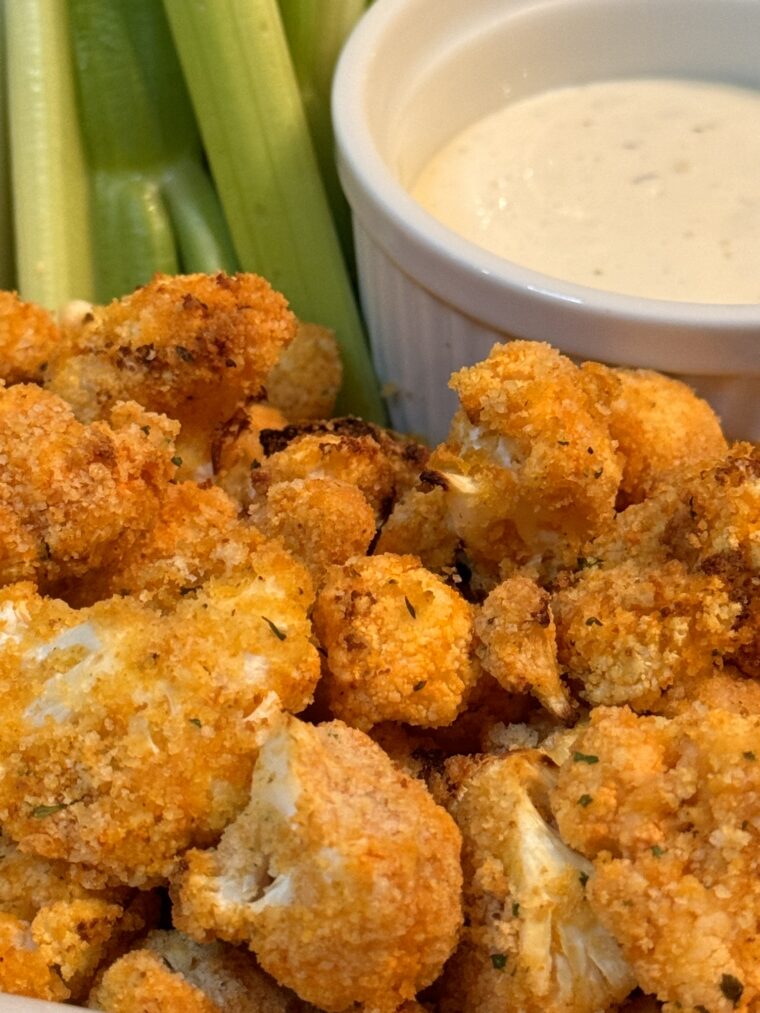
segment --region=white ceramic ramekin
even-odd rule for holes
[[[712,79],[760,87],[760,0],[376,0],[348,41],[335,74],[333,106],[340,176],[353,212],[361,295],[379,376],[389,391],[393,426],[438,440],[445,436],[455,402],[446,385],[452,370],[486,357],[493,343],[513,336],[546,340],[573,357],[661,370],[682,377],[715,405],[729,436],[760,440],[760,305],[709,305],[621,296],[568,283],[521,267],[478,248],[434,220],[405,190],[427,159],[456,131],[511,99],[565,84],[629,76],[674,76]]]

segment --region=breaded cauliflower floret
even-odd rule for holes
[[[485,669],[509,692],[532,692],[550,712],[559,718],[568,719],[572,712],[572,706],[566,689],[560,681],[557,657],[556,631],[548,593],[527,576],[516,575],[499,584],[487,597],[475,617],[476,653]]]
[[[459,594],[421,565],[417,557],[386,555],[350,559],[345,565],[329,571],[314,608],[314,628],[326,653],[328,699],[333,713],[353,726],[367,730],[380,721],[395,720],[430,727],[450,724],[463,707],[467,691],[474,685],[480,670],[472,654],[473,628],[473,609]]]
[[[60,340],[59,328],[51,314],[43,307],[23,301],[13,291],[0,291],[0,380],[8,384],[42,382],[50,358],[54,356]]]
[[[81,864],[106,881],[150,886],[168,875],[184,848],[211,844],[245,805],[267,699],[276,699],[286,710],[300,711],[310,702],[320,670],[307,613],[311,599],[309,574],[279,547],[266,545],[252,555],[244,573],[212,580],[163,614],[132,599],[114,598],[77,612],[58,601],[41,599],[27,585],[15,585],[0,594],[0,687],[4,710],[0,731],[0,821],[24,850]]]
[[[267,492],[266,501],[251,512],[251,519],[270,537],[280,539],[289,551],[309,568],[316,587],[321,585],[328,567],[345,563],[350,557],[366,554],[376,533],[374,511],[364,495],[356,486],[332,478],[306,478],[272,484]]]
[[[534,750],[522,750],[505,756],[485,758],[456,757],[447,763],[447,774],[438,789],[462,832],[466,927],[460,947],[447,965],[441,987],[440,1013],[600,1013],[623,999],[637,983],[614,938],[602,925],[585,898],[585,884],[592,870],[591,862],[567,847],[553,827],[547,799],[556,778],[556,767],[545,755]]]
[[[263,968],[306,1000],[328,1011],[343,1011],[355,1001],[383,1013],[390,1013],[436,978],[455,945],[461,920],[460,893],[459,835],[449,815],[435,804],[423,786],[402,773],[367,736],[336,721],[315,727],[286,717],[263,744],[253,775],[250,806],[226,831],[216,851],[187,853],[184,871],[173,881],[176,926],[199,940],[217,937],[251,946]]]
[[[35,944],[31,936],[28,923],[11,915],[0,912],[0,991],[56,1002],[67,1000],[70,994],[59,973],[49,965],[44,955]]]
[[[626,708],[598,708],[576,741],[574,752],[563,766],[552,802],[564,840],[594,862],[595,871],[588,884],[588,895],[595,912],[619,942],[643,989],[685,1010],[709,1009],[712,1013],[757,1009],[760,1002],[760,801],[760,718],[696,706],[676,718],[638,717]]]
[[[209,459],[214,428],[232,415],[239,403],[261,389],[271,368],[295,335],[297,324],[284,299],[261,277],[246,272],[230,276],[220,273],[171,276],[157,274],[149,283],[107,305],[93,307],[80,321],[65,328],[61,353],[50,362],[45,384],[70,403],[81,422],[106,417],[110,407],[119,400],[134,400],[153,411],[163,413],[183,423],[177,450],[186,463],[183,477],[192,477]]]
[[[329,418],[333,413],[335,402],[342,380],[342,363],[335,333],[327,328],[314,324],[299,322],[295,338],[282,354],[266,378],[265,385],[268,401],[283,413],[292,424]]]
[[[578,367],[545,343],[516,341],[495,346],[485,361],[454,374],[450,383],[460,398],[461,408],[454,418],[448,440],[432,454],[429,466],[444,473],[450,487],[449,502],[454,526],[475,564],[489,574],[507,576],[513,567],[532,563],[548,573],[575,560],[581,545],[611,522],[621,474],[621,463],[604,414],[585,390]]]
[[[680,473],[702,463],[709,463],[725,454],[727,447],[718,419],[711,407],[682,382],[649,370],[612,369],[597,363],[587,363],[581,367],[582,378],[593,398],[607,410],[609,430],[623,459],[623,474],[618,497],[619,508],[642,501],[662,482],[673,482]]]
[[[4,943],[13,950],[12,958],[0,952],[0,991],[16,991],[12,977],[26,967],[30,980],[24,993],[39,998],[52,998],[51,989],[66,998],[81,999],[86,993],[99,965],[127,945],[137,933],[143,931],[157,920],[159,911],[158,899],[149,894],[137,895],[128,889],[90,890],[76,880],[71,866],[61,861],[50,861],[20,852],[14,844],[0,833],[0,916],[8,930]],[[24,945],[15,944],[12,925],[24,936]]]
[[[406,492],[397,502],[390,516],[382,527],[376,548],[379,553],[416,554],[428,569],[441,573],[451,570],[459,544],[459,537],[454,530],[448,510],[448,482],[439,472],[426,471],[421,474],[419,485]]]
[[[213,481],[220,486],[242,507],[250,506],[254,491],[251,481],[251,470],[261,467],[265,455],[258,436],[263,429],[284,429],[288,422],[281,412],[270,404],[250,398],[246,403],[240,406],[233,415],[216,429],[211,448],[211,459],[213,471]]]
[[[333,478],[357,486],[372,506],[379,522],[384,520],[401,494],[416,483],[427,457],[427,450],[413,440],[400,437],[373,424],[351,417],[290,426],[276,432],[263,431],[260,436],[267,458],[260,472],[253,474],[254,481],[263,481],[269,484],[309,477]]]
[[[158,275],[132,293],[105,306],[92,308],[77,327],[67,329],[61,357],[51,362],[47,384],[68,400],[83,421],[101,417],[105,408],[120,400],[135,400],[147,407],[183,421],[191,421],[196,413],[227,417],[241,399],[259,389],[282,351],[294,338],[297,324],[284,299],[260,276],[243,273],[230,276],[221,273],[214,275],[197,274],[173,276]]]
[[[129,403],[115,406],[107,421],[84,425],[75,419],[70,407],[63,400],[35,386],[20,384],[0,391],[0,584],[32,578],[44,587],[71,576],[79,576],[118,557],[135,538],[155,522],[165,488],[177,469],[172,460],[176,424]]]
[[[139,947],[124,955],[107,969],[90,995],[88,1006],[106,1013],[245,1013],[306,1013],[307,1007],[291,992],[282,988],[259,969],[251,955],[222,943],[199,944],[177,931],[152,931]]]
[[[81,607],[115,594],[135,596],[160,607],[170,607],[180,595],[190,594],[211,578],[239,573],[246,568],[252,555],[264,542],[263,536],[252,526],[239,520],[236,504],[219,488],[203,488],[190,481],[167,486],[154,528],[138,537],[129,549],[123,552],[117,565],[88,574],[84,580],[68,587],[62,596],[71,604]]]
[[[592,704],[628,704],[638,711],[655,709],[663,692],[675,685],[711,672],[721,657],[730,652],[735,641],[734,625],[740,611],[720,579],[697,572],[691,574],[676,559],[659,566],[646,566],[634,560],[609,569],[591,567],[581,572],[572,586],[558,592],[551,600],[556,623],[559,662],[570,678],[582,684],[581,695]]]

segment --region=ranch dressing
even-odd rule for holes
[[[565,87],[511,103],[469,126],[450,141],[425,166],[411,189],[413,196],[441,222],[483,248],[522,265],[571,282],[639,296],[716,303],[760,303],[760,92],[722,84],[671,79],[630,79]]]

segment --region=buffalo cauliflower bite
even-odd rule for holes
[[[591,862],[565,845],[553,825],[547,798],[556,778],[556,767],[541,751],[522,750],[504,756],[484,757],[454,757],[434,793],[443,799],[462,832],[463,849],[465,929],[459,949],[448,963],[441,984],[440,1013],[598,1013],[623,1000],[637,982],[610,932],[604,928],[585,897],[586,883],[592,872]]]
[[[407,491],[397,502],[391,514],[381,529],[376,548],[378,553],[415,554],[428,569],[441,574],[452,571],[459,545],[459,537],[453,529],[448,511],[448,484],[443,476],[436,472],[426,471],[421,474],[418,486]]]
[[[329,418],[333,413],[336,399],[342,380],[342,363],[336,338],[332,330],[315,324],[299,322],[295,338],[285,350],[269,373],[264,383],[268,401],[283,413],[292,424]]]
[[[56,352],[60,339],[59,328],[51,314],[43,307],[23,301],[13,291],[0,291],[0,380],[8,384],[41,382],[51,358]]]
[[[475,684],[479,670],[472,653],[473,627],[473,608],[455,591],[421,565],[415,556],[378,555],[364,558],[356,557],[329,571],[315,605],[313,618],[315,631],[326,653],[326,679],[328,700],[334,715],[365,731],[381,721],[392,720],[430,727],[450,724],[462,710],[468,690]]]
[[[672,686],[711,672],[722,656],[730,652],[735,641],[734,625],[740,610],[720,579],[700,573],[690,573],[676,559],[659,566],[648,566],[634,560],[608,569],[593,567],[581,571],[573,584],[552,596],[552,609],[556,620],[559,663],[569,678],[581,684],[581,695],[592,704],[628,704],[636,710],[651,710],[657,707],[662,694]]]
[[[383,1013],[391,1013],[436,978],[455,945],[461,920],[459,835],[452,820],[419,783],[398,770],[378,746],[361,733],[337,721],[315,726],[285,716],[262,745],[253,775],[250,805],[226,830],[216,851],[191,851],[185,856],[184,869],[173,881],[176,926],[200,941],[216,937],[251,946],[264,970],[305,999],[328,1011],[344,1011],[357,1002]]]
[[[29,979],[23,993],[39,998],[83,998],[100,963],[126,945],[139,932],[150,926],[158,917],[158,900],[150,894],[136,895],[128,889],[92,890],[79,883],[68,863],[43,859],[22,852],[0,832],[0,921],[4,926],[0,948],[0,991],[15,991],[13,977],[26,970]]]
[[[556,629],[551,611],[549,594],[528,577],[517,575],[499,584],[487,597],[478,611],[475,619],[476,653],[485,669],[509,692],[532,692],[549,712],[562,719],[568,719],[572,713],[572,707],[567,691],[560,681],[557,657]]]
[[[260,467],[265,455],[258,435],[264,429],[283,429],[289,424],[280,411],[270,404],[251,398],[238,408],[234,414],[216,429],[211,446],[211,458],[214,482],[222,488],[243,508],[249,506],[255,493],[251,480],[252,470]]]
[[[344,563],[353,556],[366,554],[376,533],[375,515],[367,499],[356,486],[332,478],[307,478],[276,483],[268,488],[265,503],[259,503],[250,513],[251,520],[268,536],[280,539],[289,551],[308,567],[316,586],[321,585],[328,567]]]
[[[204,488],[190,482],[170,484],[166,489],[155,525],[136,539],[130,547],[123,551],[116,565],[87,574],[85,579],[58,589],[61,596],[70,604],[80,607],[115,594],[133,596],[159,607],[170,607],[179,596],[191,594],[209,579],[243,571],[253,554],[264,542],[263,536],[252,526],[239,520],[237,505],[219,488]]]
[[[405,439],[374,424],[348,417],[328,421],[289,426],[282,430],[261,432],[260,436],[267,458],[261,470],[252,477],[270,484],[302,478],[332,478],[357,486],[372,506],[379,522],[388,516],[397,498],[416,483],[427,458],[427,450],[411,439]]]
[[[104,972],[90,996],[87,1006],[109,1013],[161,1013],[180,1010],[184,1013],[307,1013],[311,1008],[262,972],[251,955],[219,942],[204,945],[195,942],[180,932],[156,930],[148,934],[139,947],[122,956]]]
[[[711,407],[682,382],[649,370],[637,369],[612,369],[601,364],[586,362],[581,368],[581,378],[594,399],[606,408],[609,429],[623,459],[623,473],[618,496],[618,507],[642,501],[661,483],[677,481],[678,474],[701,463],[708,463],[724,455],[728,447],[718,419]]]
[[[449,505],[454,527],[475,564],[489,576],[509,575],[510,567],[529,564],[550,572],[575,560],[583,543],[611,523],[622,467],[604,412],[587,393],[577,366],[544,343],[515,341],[495,346],[486,360],[452,375],[451,385],[459,396],[461,408],[454,418],[448,440],[432,454],[429,466],[443,473],[449,485]]]
[[[620,944],[642,988],[681,1009],[729,1013],[732,1009],[755,1010],[760,1002],[760,772],[760,716],[707,710],[699,703],[677,717],[636,716],[626,708],[600,708],[592,712],[589,726],[581,731],[571,756],[563,765],[552,802],[563,838],[592,861],[595,867],[587,888],[592,909]]]
[[[320,669],[307,614],[311,601],[309,574],[279,547],[265,545],[251,556],[242,573],[213,579],[163,613],[128,598],[113,598],[77,612],[58,601],[39,598],[28,585],[15,585],[0,594],[0,685],[5,713],[0,732],[0,822],[25,851],[77,863],[105,882],[151,885],[167,876],[185,847],[210,845],[246,803],[264,702],[275,695],[285,710],[300,711],[310,702]]]
[[[0,584],[31,578],[44,587],[70,576],[79,576],[116,558],[142,532],[155,523],[163,493],[176,468],[172,458],[176,425],[163,417],[146,412],[134,403],[116,404],[107,421],[83,426],[63,400],[35,386],[20,384],[0,391]]]
[[[135,400],[152,411],[161,412],[183,423],[177,450],[184,461],[183,477],[194,477],[200,467],[210,469],[210,449],[214,428],[232,415],[240,402],[261,389],[270,370],[296,333],[297,323],[286,302],[263,278],[246,272],[230,276],[221,274],[156,275],[149,283],[105,306],[96,306],[65,329],[60,353],[50,361],[45,384],[70,403],[81,422],[106,417],[111,406],[119,400]]]

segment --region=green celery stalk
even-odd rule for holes
[[[202,147],[190,101],[161,4],[155,0],[68,0],[72,49],[74,54],[82,126],[91,178],[93,241],[96,253],[96,298],[103,303],[146,282],[156,272],[236,270],[237,262],[218,198],[203,164]]]
[[[9,115],[18,291],[23,298],[42,304],[55,312],[71,298],[92,299],[92,253],[89,232],[87,177],[77,122],[73,77],[68,41],[65,4],[58,0],[8,0],[5,6]]]
[[[10,171],[10,160],[7,100],[7,76],[4,70],[0,75],[0,289],[11,290],[15,283],[15,268]],[[0,0],[0,68],[6,68],[5,11],[5,1]]]
[[[345,258],[353,271],[353,248],[350,211],[337,175],[334,154],[334,140],[330,104],[331,88],[335,64],[343,44],[354,25],[366,8],[366,0],[279,0],[280,9],[318,163]]]
[[[337,409],[384,423],[386,417],[349,276],[346,269],[314,153],[280,15],[276,0],[163,0],[216,184],[242,268],[260,273],[285,294],[299,318],[334,328],[341,347],[344,365],[344,382]]]

